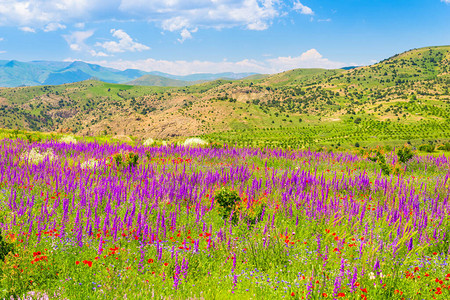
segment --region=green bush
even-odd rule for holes
[[[210,142],[208,146],[209,148],[216,149],[221,149],[223,148],[223,144],[218,143],[214,142]]]
[[[236,205],[241,201],[241,199],[236,191],[225,188],[221,188],[215,195],[215,200],[219,205],[219,211],[220,215],[224,220],[228,220],[233,211],[232,222],[233,224],[237,224],[238,216],[236,209]]]
[[[444,143],[446,144],[440,145],[438,146],[437,149],[438,150],[450,151],[450,143]]]
[[[0,232],[0,260],[3,261],[8,253],[13,252],[13,244],[7,243],[7,242],[3,240],[3,237],[1,231]]]
[[[137,166],[137,165],[139,158],[139,154],[132,152],[127,152],[125,153],[118,153],[113,155],[112,157],[114,160],[118,168],[122,168],[133,167]]]
[[[423,144],[418,147],[419,151],[426,152],[430,153],[434,151],[434,145],[428,144]]]
[[[414,155],[411,149],[407,147],[403,147],[397,151],[397,155],[399,160],[401,163],[405,163],[409,161]]]
[[[390,175],[391,171],[391,169],[387,164],[384,156],[381,152],[377,150],[375,153],[376,156],[369,156],[368,159],[374,162],[378,163],[384,175]]]

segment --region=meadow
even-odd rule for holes
[[[201,147],[174,145],[150,146],[72,140],[5,138],[0,141],[0,260],[0,298],[42,296],[64,299],[316,299],[446,299],[450,298],[449,233],[450,156],[443,152],[435,155],[413,152],[408,148],[386,150],[381,148],[355,152],[312,151],[262,147],[239,147],[215,144]]]

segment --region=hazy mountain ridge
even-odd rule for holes
[[[22,62],[14,60],[0,60],[0,87],[38,86],[41,85],[57,85],[78,82],[92,78],[111,83],[126,83],[147,75],[154,75],[173,80],[192,82],[196,83],[182,84],[176,81],[164,80],[153,80],[148,84],[155,85],[159,82],[165,86],[169,82],[173,82],[177,86],[191,85],[199,82],[214,80],[221,78],[239,79],[256,73],[244,73],[194,74],[182,76],[173,75],[155,71],[149,72],[134,69],[120,70],[100,66],[100,65],[86,63],[81,61],[67,62],[45,61],[40,61]],[[141,79],[139,82],[144,85],[145,80]]]

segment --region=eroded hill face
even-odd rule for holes
[[[167,88],[111,84],[92,80],[66,85],[0,89],[0,127],[45,131],[71,131],[81,135],[122,134],[143,137],[165,138],[196,135],[227,130],[274,128],[295,128],[299,125],[348,122],[371,120],[376,121],[388,120],[406,123],[417,122],[421,120],[446,120],[450,118],[449,90],[450,84],[450,47],[430,47],[406,52],[371,66],[345,70],[299,69],[268,76],[233,81],[229,80],[220,80],[187,87]]]

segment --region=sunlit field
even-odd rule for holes
[[[0,141],[0,221],[2,241],[0,245],[1,271],[0,298],[43,296],[65,299],[327,299],[450,299],[450,269],[448,263],[450,240],[449,196],[450,192],[450,157],[445,155],[420,155],[416,153],[378,150],[355,153],[340,153],[212,146],[134,146],[93,142],[57,141],[30,142],[22,139],[5,139]]]

